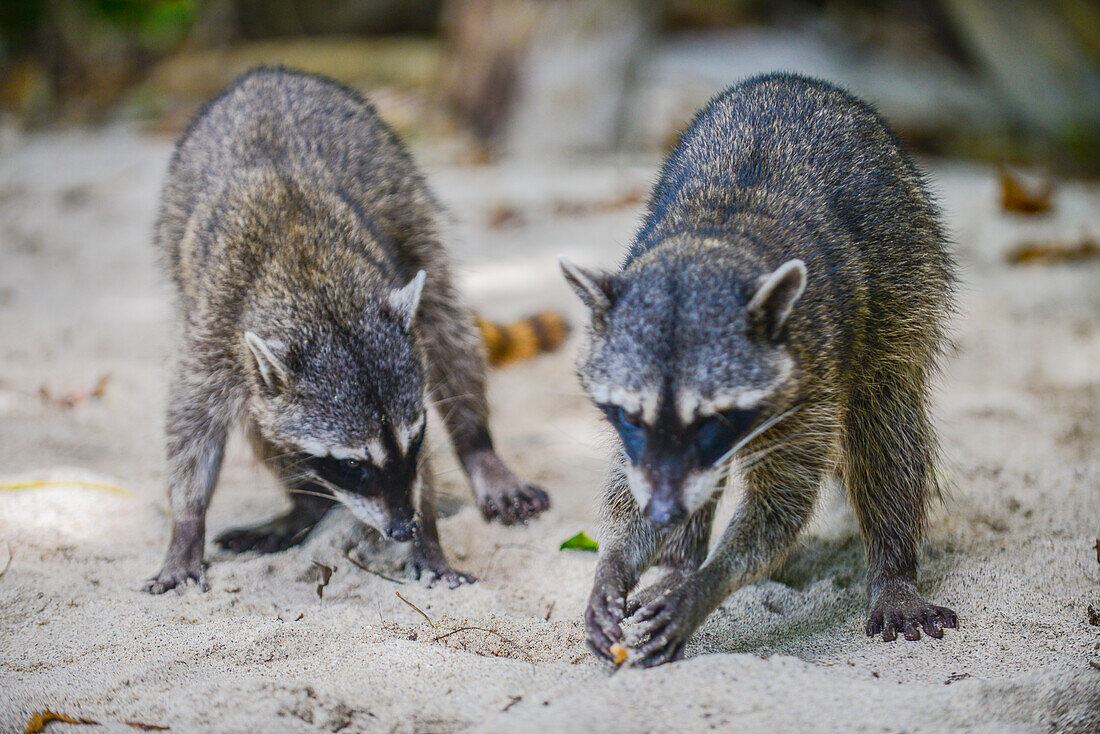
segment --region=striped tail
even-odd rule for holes
[[[562,345],[569,333],[569,327],[562,314],[546,310],[523,319],[505,324],[493,323],[478,316],[477,321],[487,352],[489,365],[496,367],[531,359],[540,354],[553,351]]]

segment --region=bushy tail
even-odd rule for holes
[[[523,319],[505,324],[493,323],[478,316],[477,323],[487,350],[489,365],[496,367],[530,359],[542,353],[551,352],[561,346],[569,334],[570,329],[562,314],[546,310]]]

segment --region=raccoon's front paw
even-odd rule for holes
[[[678,570],[668,570],[651,585],[635,593],[628,601],[626,607],[626,616],[631,617],[640,609],[655,599],[667,593],[685,581],[686,574]]]
[[[634,624],[629,634],[630,664],[636,666],[649,667],[682,659],[685,644],[703,620],[698,619],[696,599],[698,594],[693,593],[691,584],[683,584],[674,589],[667,589],[637,610],[630,619]]]
[[[444,581],[450,589],[455,589],[464,584],[473,584],[478,580],[473,575],[458,571],[445,561],[412,558],[409,562],[409,567],[416,579],[426,582],[426,585],[430,588],[440,581]]]
[[[621,625],[625,617],[625,593],[607,588],[600,587],[593,590],[585,613],[586,643],[590,650],[598,657],[608,662],[615,662],[615,658],[610,648],[621,641],[623,634]]]
[[[201,562],[196,565],[187,566],[168,563],[155,577],[148,580],[143,589],[150,594],[159,595],[177,587],[181,592],[188,583],[193,581],[203,592],[208,591],[209,586],[206,580]]]
[[[535,517],[550,507],[549,498],[546,492],[536,485],[528,484],[516,480],[514,485],[490,491],[478,497],[479,509],[486,520],[498,520],[505,525],[520,523]]]
[[[495,519],[506,525],[516,524],[535,517],[550,507],[550,500],[546,492],[538,486],[523,482],[492,451],[484,451],[469,460],[469,472],[482,515],[487,520]]]
[[[955,612],[949,608],[933,605],[926,601],[915,592],[904,588],[885,591],[878,595],[865,626],[867,636],[874,636],[881,633],[884,641],[891,642],[896,640],[899,632],[908,640],[913,641],[921,639],[921,629],[929,636],[935,638],[943,638],[945,628],[958,628],[958,618]]]

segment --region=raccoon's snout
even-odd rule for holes
[[[645,514],[653,524],[662,529],[672,527],[681,523],[686,518],[686,510],[675,498],[659,498],[655,496],[650,500],[645,509]]]
[[[419,530],[418,524],[414,516],[413,518],[395,519],[390,521],[387,526],[386,531],[387,536],[391,539],[398,542],[406,542],[410,541],[415,537]]]
[[[686,518],[687,512],[681,499],[682,491],[682,483],[674,480],[663,478],[653,483],[649,500],[644,509],[646,516],[659,528],[668,528],[679,524]]]

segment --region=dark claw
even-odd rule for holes
[[[592,611],[589,616],[588,627],[590,631],[597,632],[608,641],[608,646],[622,639],[622,630],[620,624],[615,620],[610,611],[605,611],[601,613],[597,611]]]
[[[957,616],[951,609],[928,604],[914,594],[882,603],[871,612],[864,628],[869,637],[881,633],[884,641],[891,642],[897,639],[899,633],[903,634],[906,639],[912,641],[921,640],[921,630],[930,638],[939,639],[944,638],[944,628],[957,628],[958,620]]]
[[[607,663],[615,663],[610,653],[610,648],[613,643],[603,640],[598,643],[589,638],[586,641],[586,645],[591,652],[600,660]],[[606,641],[606,648],[600,645]]]
[[[481,512],[485,520],[490,520],[495,517],[499,517],[499,513],[492,497],[486,497],[481,499],[480,506]]]
[[[876,609],[870,616],[865,626],[865,631],[867,636],[872,637],[876,635],[884,630],[884,616],[882,612]]]
[[[600,658],[609,662],[613,660],[610,651],[611,646],[622,639],[621,618],[616,612],[609,607],[611,603],[608,599],[606,594],[594,594],[585,613],[586,631],[586,642],[591,650]]]
[[[489,520],[495,519],[508,526],[526,522],[548,509],[550,504],[548,495],[539,487],[527,484],[513,487],[503,490],[498,494],[481,497],[479,504],[484,519]]]
[[[162,571],[155,577],[148,580],[143,588],[145,592],[155,595],[161,595],[172,589],[176,589],[180,594],[184,591],[190,582],[194,582],[204,592],[209,590],[209,585],[201,568],[197,571],[182,571],[178,572]]]
[[[646,658],[644,658],[636,664],[643,667],[653,667],[661,664],[674,662],[682,659],[685,643],[682,642],[672,647],[666,647]]]

